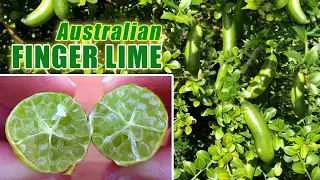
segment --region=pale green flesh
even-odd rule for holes
[[[162,142],[168,127],[168,115],[164,105],[158,97],[150,91],[146,89],[132,84],[122,86],[105,95],[98,104],[94,107],[89,116],[93,129],[92,140],[94,144],[104,156],[112,160],[119,165],[126,166],[142,161],[146,160],[153,156],[158,149]]]
[[[41,93],[26,99],[17,105],[7,120],[6,131],[8,140],[11,139],[10,144],[18,149],[14,150],[22,160],[27,165],[41,172],[60,173],[66,171],[69,167],[77,164],[83,159],[87,151],[90,142],[91,134],[91,130],[90,125],[87,120],[85,112],[81,106],[70,97],[64,94],[54,93]]]

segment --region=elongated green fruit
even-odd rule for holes
[[[236,6],[234,12],[235,24],[236,30],[236,34],[238,38],[242,36],[243,34],[243,26],[244,14],[244,10],[242,8],[247,4],[243,1],[245,0],[237,0]]]
[[[223,62],[225,63],[220,64],[220,66],[217,76],[214,86],[214,88],[215,92],[219,92],[222,88],[223,82],[222,84],[221,79],[227,75],[227,63]]]
[[[304,74],[300,72],[296,72],[292,82],[291,95],[291,100],[294,113],[301,119],[305,117],[306,113],[305,95],[304,94],[305,90],[304,87],[305,81]]]
[[[65,20],[68,19],[69,11],[69,1],[67,0],[52,0],[53,2],[53,6],[55,13],[61,20]]]
[[[275,76],[276,75],[277,61],[277,57],[273,54],[271,54],[264,62],[259,72],[254,78],[247,88],[246,91],[250,93],[250,97],[247,98],[255,98],[261,95],[267,88]]]
[[[229,13],[224,13],[222,16],[222,26],[223,44],[223,52],[226,53],[231,50],[235,45],[236,47],[236,29],[233,15]]]
[[[257,151],[259,158],[263,161],[267,163],[271,161],[274,157],[274,150],[272,140],[272,138],[267,124],[257,107],[248,101],[244,100],[241,104],[241,112],[247,124],[250,131],[253,136],[255,147]]]
[[[178,139],[183,133],[183,130],[180,128],[178,128],[177,131],[174,132],[174,139]]]
[[[274,7],[275,5],[276,9],[280,9],[286,6],[287,5],[289,0],[274,0]]]
[[[202,38],[203,32],[202,27],[199,25],[194,25],[189,32],[187,36],[187,41],[185,49],[185,54],[184,52],[185,58],[185,65],[188,72],[195,77],[197,78],[200,67],[200,46]]]
[[[300,0],[289,0],[287,6],[287,10],[289,14],[294,21],[299,24],[306,24],[310,21],[308,21],[306,16],[302,9],[300,4]]]
[[[39,26],[47,22],[54,14],[54,12],[52,0],[42,0],[42,1],[39,6],[24,19],[20,20],[23,21],[21,22],[28,26],[33,27]]]

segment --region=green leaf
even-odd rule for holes
[[[221,128],[217,129],[217,131],[215,133],[215,137],[218,141],[219,140],[223,137],[224,133],[223,134],[222,128]]]
[[[257,10],[259,9],[259,4],[253,3],[249,3],[242,9],[246,9]],[[250,0],[246,0],[246,2],[248,1],[252,1]]]
[[[210,168],[206,170],[206,174],[209,179],[214,180],[218,180],[218,175],[213,168]]]
[[[220,154],[220,150],[217,146],[213,145],[210,145],[209,149],[208,147],[208,152],[211,156],[215,155]]]
[[[233,176],[239,178],[247,176],[247,172],[245,168],[237,168],[233,174]]]
[[[174,179],[178,179],[180,176],[182,172],[180,168],[175,168],[174,171]]]
[[[312,170],[311,175],[312,180],[319,180],[320,178],[320,170],[319,166],[317,166]]]
[[[298,62],[302,61],[302,57],[301,54],[296,51],[292,50],[285,52],[285,55],[290,59],[288,60],[293,59],[293,60]]]
[[[268,121],[276,115],[277,111],[275,108],[271,107],[272,108],[269,108],[265,111],[263,116],[264,116],[265,121]]]
[[[200,101],[196,101],[198,100],[194,101],[193,100],[193,105],[194,107],[198,107],[200,105]]]
[[[196,169],[201,170],[206,166],[206,161],[201,157],[197,157],[195,160],[194,164],[196,168]]]
[[[281,147],[285,146],[284,145],[284,143],[283,139],[281,139],[277,136],[276,135],[273,139],[273,146],[276,151],[278,151],[280,148]]]
[[[232,165],[237,168],[241,168],[244,167],[244,164],[240,159],[236,158],[238,159],[233,159],[231,162]]]
[[[191,0],[181,0],[179,6],[179,10],[181,10],[181,11],[189,7],[191,3]]]
[[[310,74],[309,73],[308,79],[311,83],[316,84],[320,82],[320,72],[314,72]]]
[[[181,64],[176,60],[171,61],[169,64],[166,65],[171,69],[180,69],[181,68]]]
[[[167,67],[164,67],[165,72],[170,73],[172,73],[171,69]]]
[[[307,156],[309,149],[307,145],[303,144],[300,149],[300,155],[302,159],[305,159]]]
[[[222,13],[217,11],[215,11],[214,14],[214,18],[216,19],[220,19],[222,15]]]
[[[164,3],[170,7],[177,10],[179,7],[171,0],[163,0]]]
[[[175,19],[176,15],[172,13],[168,12],[164,12],[160,18],[163,19],[167,19],[173,21]]]
[[[309,66],[313,65],[318,59],[319,58],[318,55],[317,51],[313,50],[311,50],[307,52],[305,56],[306,64]]]
[[[186,92],[186,86],[184,85],[182,86],[181,86],[179,90],[179,94],[182,94]]]
[[[221,180],[230,180],[230,176],[228,172],[223,172],[218,174],[218,179]]]
[[[274,167],[274,175],[276,176],[280,176],[282,173],[281,162],[280,162],[276,163],[276,165]]]
[[[248,161],[255,159],[254,158],[254,152],[252,151],[247,151],[245,155],[246,155],[245,159]]]
[[[208,108],[200,115],[203,116],[215,115],[215,109],[213,108]]]
[[[162,55],[162,62],[166,63],[167,62],[171,59],[171,52],[169,51],[165,51]]]
[[[296,38],[297,38],[302,41],[306,41],[307,39],[307,34],[304,26],[293,26],[292,29],[293,29],[296,36]]]
[[[183,23],[189,26],[190,26],[191,22],[191,20],[190,16],[186,15],[178,15],[175,17],[175,21],[179,23]]]
[[[200,150],[196,152],[196,156],[199,157],[203,158],[206,162],[210,162],[211,160],[210,154],[206,151],[202,150]]]
[[[193,5],[198,5],[202,3],[204,1],[202,0],[192,0],[191,3]]]
[[[243,154],[244,154],[244,147],[242,145],[238,144],[236,144],[236,149],[238,153]]]
[[[314,165],[319,163],[320,159],[319,156],[313,153],[311,154],[309,154],[306,159],[306,164]]]
[[[12,11],[9,16],[11,20],[15,20],[20,18],[25,14],[23,12],[19,11]]]
[[[99,1],[97,0],[87,0],[87,2],[94,4],[95,4]],[[151,4],[152,2],[152,0],[146,0],[149,1]]]
[[[303,166],[301,162],[296,162],[292,164],[292,170],[297,173],[301,174],[305,174],[305,172]]]
[[[297,149],[293,148],[295,147],[290,146],[286,146],[284,149],[284,151],[287,155],[292,156],[296,155],[297,153]]]
[[[139,0],[139,4],[138,2],[139,5],[144,5],[148,3],[152,4],[152,0]]]
[[[196,173],[196,169],[194,163],[193,163],[189,161],[184,161],[183,164],[184,169],[190,174],[193,175],[197,174]]]
[[[223,137],[223,142],[227,145],[231,143],[232,143],[232,138],[233,138],[231,133],[229,132],[227,132]]]
[[[192,130],[191,126],[187,125],[185,128],[185,132],[187,136],[188,135],[191,134]]]

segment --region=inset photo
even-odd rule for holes
[[[85,76],[81,75],[55,76],[17,76],[12,75],[8,76],[0,76],[0,83],[2,87],[0,91],[0,157],[0,179],[15,179],[19,180],[44,179],[71,179],[82,180],[105,179],[115,179],[168,180],[172,179],[173,161],[172,143],[173,91],[173,76],[169,75],[154,76],[150,75],[129,75]]]

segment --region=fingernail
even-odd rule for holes
[[[103,82],[107,82],[111,81],[113,77],[109,76],[110,77],[104,77],[102,81]]]
[[[67,78],[67,80],[74,88],[76,85],[71,79]]]

